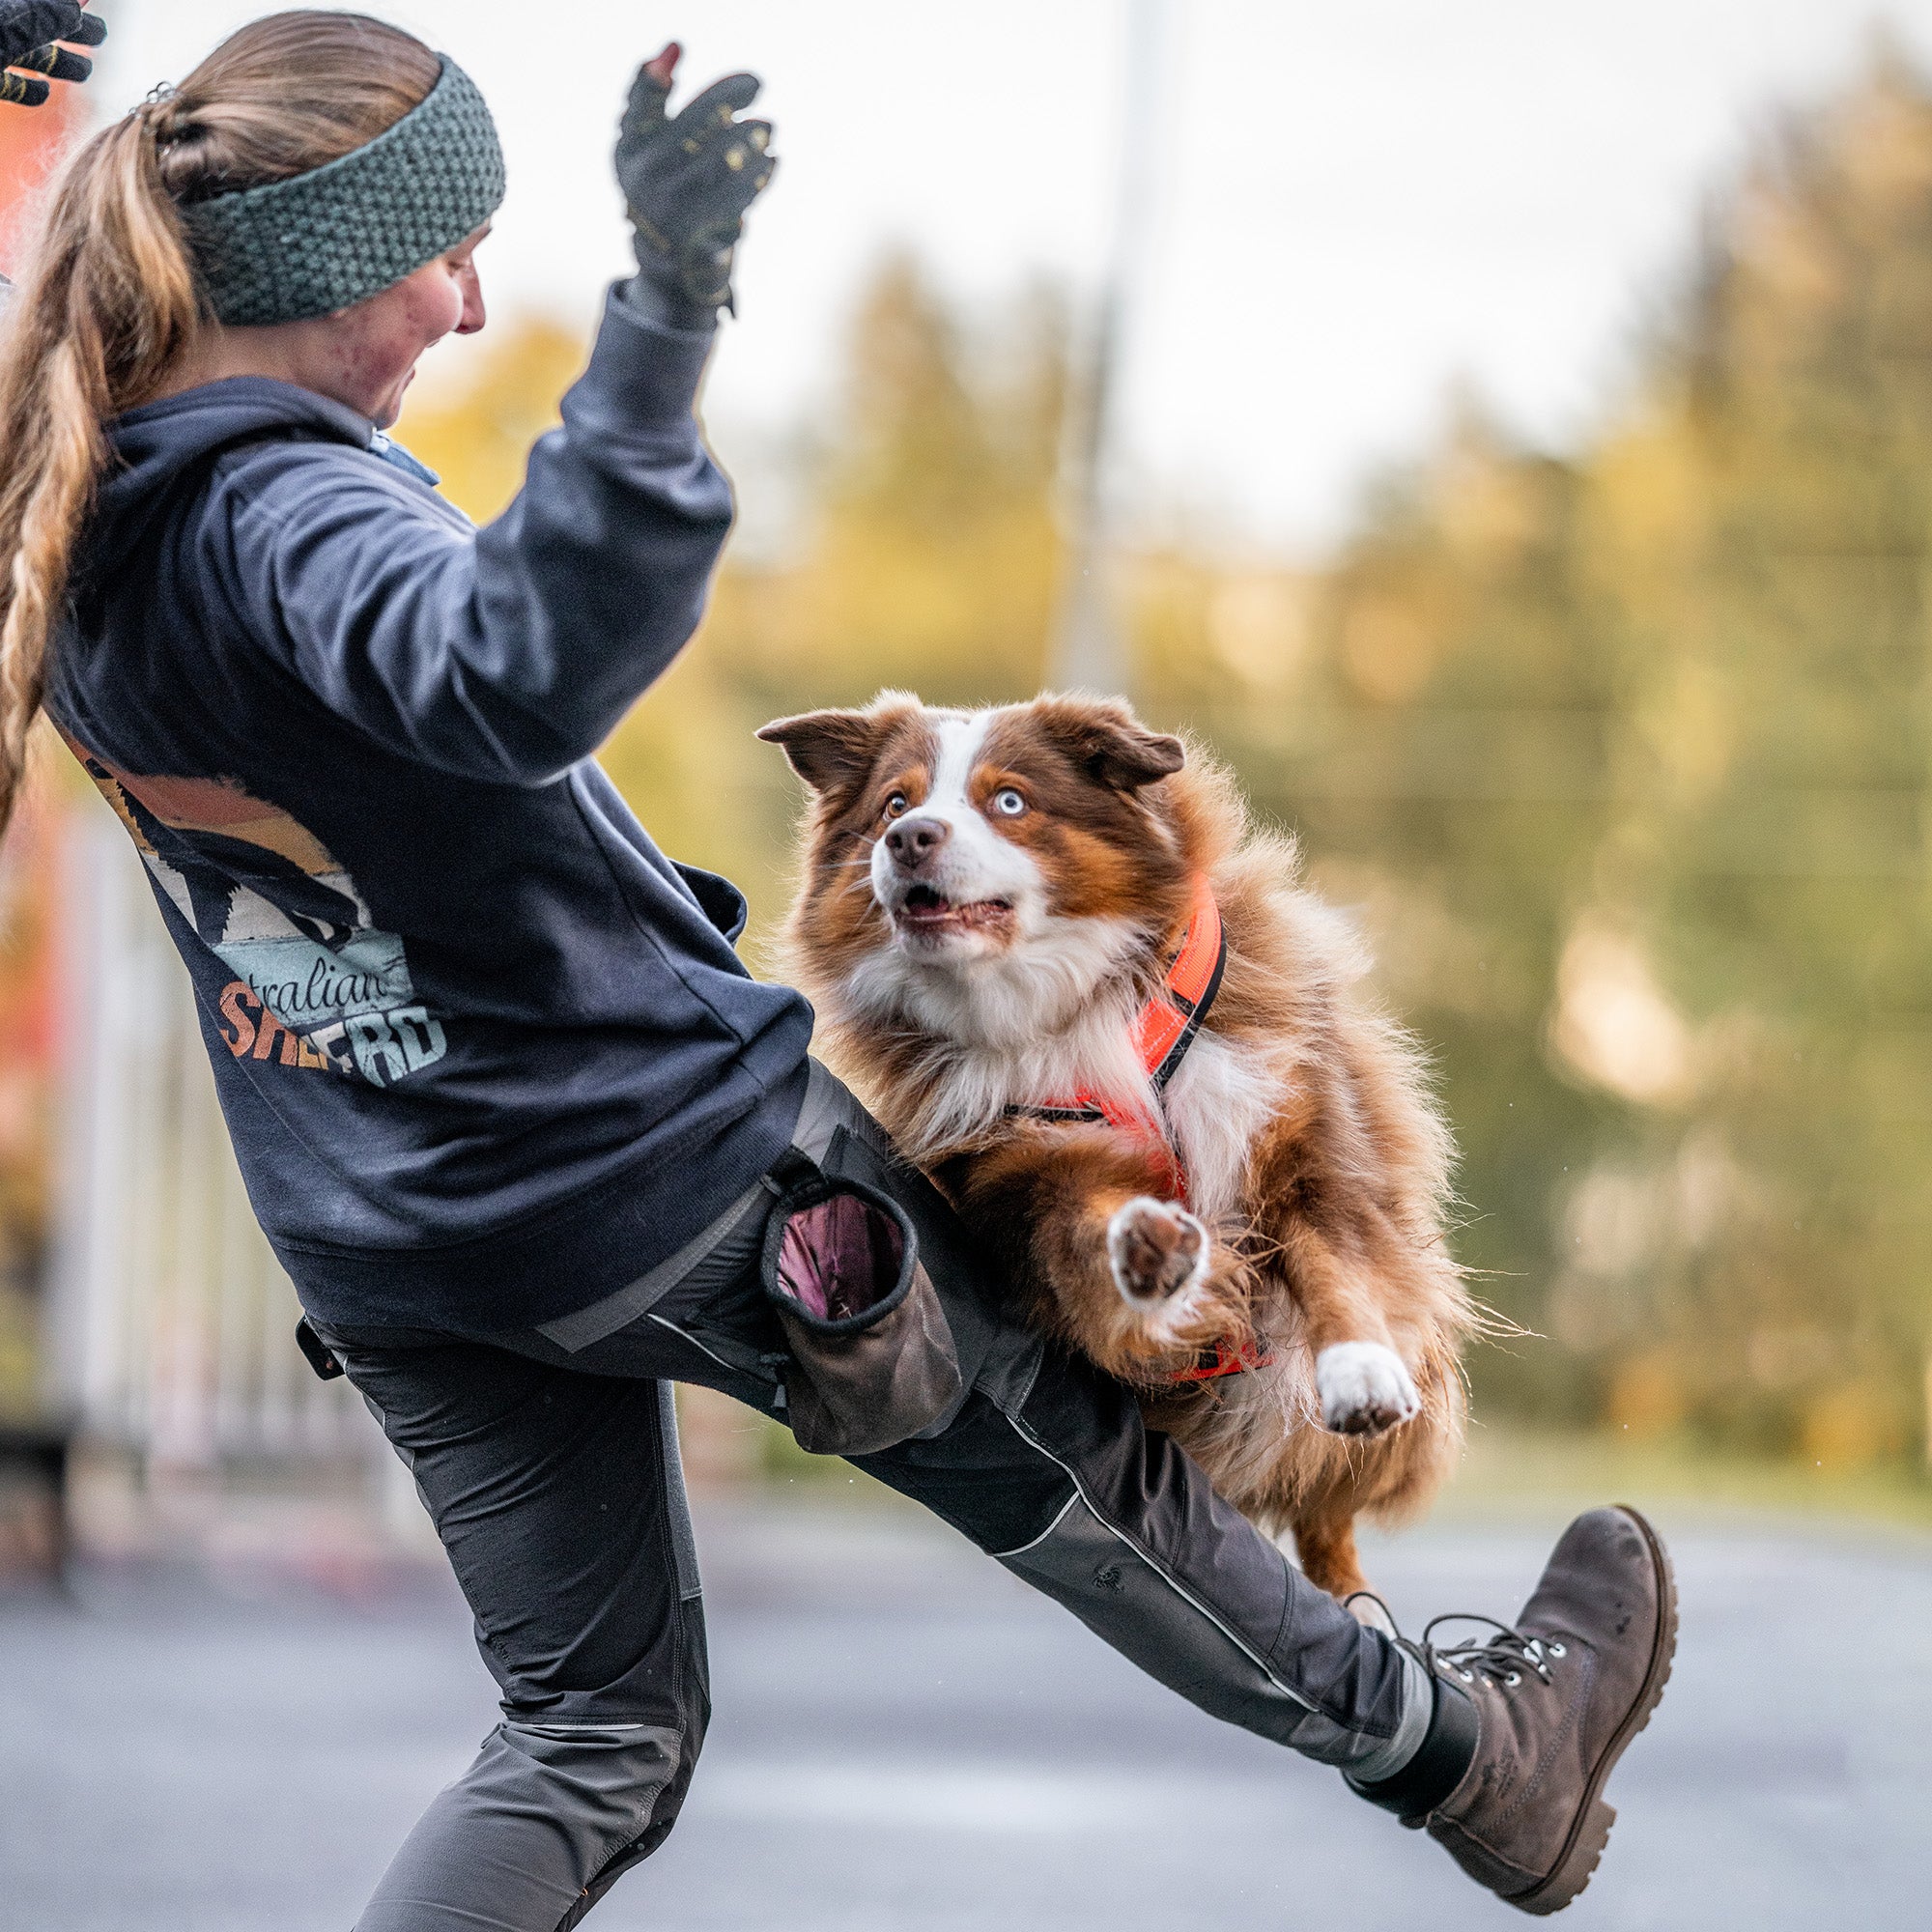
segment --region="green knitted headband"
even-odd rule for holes
[[[264,326],[317,318],[380,294],[460,242],[493,215],[504,198],[506,167],[489,108],[471,79],[445,55],[440,80],[419,105],[367,144],[325,165],[296,177],[182,207],[181,213],[199,278],[216,318],[227,326]]]

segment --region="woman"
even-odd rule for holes
[[[473,1609],[504,1721],[412,1833],[359,1923],[365,1928],[567,1926],[670,1830],[708,1713],[698,1582],[681,1497],[668,1385],[679,1378],[725,1390],[919,1499],[1203,1708],[1343,1769],[1363,1795],[1432,1830],[1479,1881],[1537,1911],[1579,1890],[1603,1839],[1603,1778],[1658,1696],[1672,1631],[1667,1564],[1639,1519],[1600,1510],[1572,1526],[1518,1628],[1449,1656],[1387,1638],[1305,1583],[1112,1385],[1008,1325],[968,1235],[807,1051],[811,1016],[796,994],[750,979],[731,951],[744,904],[730,885],[662,858],[590,756],[695,628],[731,507],[691,414],[746,213],[775,165],[742,74],[668,115],[674,46],[639,72],[616,152],[639,271],[611,292],[590,361],[506,515],[474,531],[384,435],[423,351],[486,320],[475,257],[504,188],[495,128],[462,71],[398,31],[355,15],[292,12],[252,25],[79,153],[58,185],[0,354],[0,811],[16,792],[31,721],[43,704],[136,838],[194,987],[225,1113],[256,1209],[307,1309],[304,1345],[323,1373],[347,1369],[412,1469]]]

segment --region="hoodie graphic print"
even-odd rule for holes
[[[443,1024],[417,999],[402,939],[376,926],[354,879],[312,834],[286,811],[252,796],[235,781],[129,775],[115,768],[69,737],[69,746],[129,833],[149,871],[195,932],[236,976],[219,993],[219,1032],[231,1054],[297,1068],[332,1071],[381,1087],[391,1086],[442,1059],[448,1048]]]

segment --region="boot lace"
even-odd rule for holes
[[[1356,1592],[1347,1602],[1350,1605],[1359,1598],[1375,1603],[1382,1611],[1397,1643],[1415,1657],[1432,1674],[1439,1668],[1469,1685],[1479,1676],[1493,1688],[1517,1689],[1527,1670],[1547,1686],[1553,1682],[1549,1661],[1564,1659],[1568,1648],[1561,1639],[1534,1636],[1492,1617],[1476,1613],[1447,1612],[1429,1620],[1419,1640],[1404,1636],[1385,1602],[1373,1592]],[[1439,1646],[1433,1641],[1433,1634],[1440,1625],[1470,1622],[1484,1627],[1491,1634],[1478,1640]]]

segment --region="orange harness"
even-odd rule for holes
[[[1169,964],[1161,988],[1149,999],[1134,1021],[1136,1043],[1157,1103],[1189,1050],[1220,988],[1226,968],[1227,943],[1219,907],[1206,874],[1195,876],[1191,916],[1179,946]],[[1102,1122],[1159,1141],[1178,1201],[1187,1200],[1186,1174],[1161,1125],[1142,1112],[1083,1091],[1040,1104],[1009,1107],[1009,1114],[1063,1122]],[[1202,1382],[1268,1365],[1273,1360],[1250,1335],[1234,1344],[1219,1340],[1191,1367],[1173,1376],[1176,1383]]]

